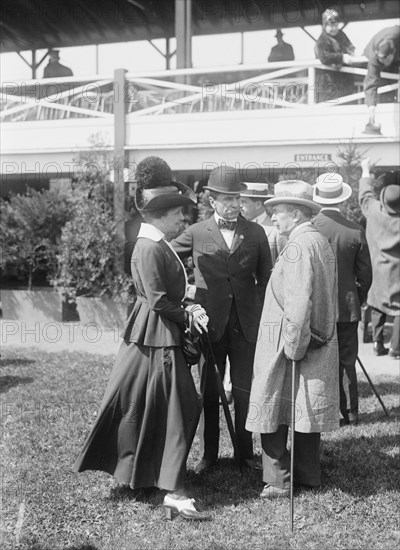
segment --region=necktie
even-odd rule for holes
[[[218,225],[220,229],[226,229],[234,231],[236,227],[237,223],[237,221],[229,221],[221,219],[218,220]]]

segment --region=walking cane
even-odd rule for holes
[[[296,370],[296,361],[292,359],[292,384],[291,407],[291,446],[290,469],[290,524],[291,532],[293,532],[294,508],[294,455],[295,415],[295,392]]]
[[[384,404],[378,392],[375,387],[366,370],[359,357],[360,356],[357,356],[357,360],[363,371],[372,389],[380,403],[385,413],[385,415],[389,417],[389,413]]]
[[[209,338],[208,332],[205,332],[208,346],[215,373],[218,392],[220,397],[224,412],[229,432],[233,447],[235,460],[237,461],[241,474],[242,472],[242,467],[240,457],[239,449],[235,432],[225,392],[222,381]]]

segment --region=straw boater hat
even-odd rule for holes
[[[304,181],[298,180],[287,180],[276,183],[274,190],[274,198],[268,200],[263,203],[269,207],[278,204],[297,204],[308,207],[315,214],[320,211],[321,206],[313,201],[313,187]]]
[[[352,188],[347,183],[343,182],[343,177],[336,173],[324,173],[317,178],[316,183],[313,188],[314,190],[314,195],[313,200],[319,204],[326,205],[344,202],[352,195]]]
[[[221,165],[213,170],[210,174],[208,184],[203,188],[205,189],[225,194],[238,194],[244,191],[248,187],[240,181],[240,174],[238,170],[233,167],[225,165]]]
[[[240,193],[241,197],[245,197],[255,199],[268,199],[274,197],[273,193],[270,193],[269,184],[267,183],[263,183],[243,182],[247,187],[247,189]]]
[[[142,160],[137,166],[135,178],[137,185],[135,197],[136,206],[140,212],[145,211],[174,208],[180,206],[196,204],[197,200],[196,194],[187,186],[179,182],[174,181],[171,169],[167,163],[159,157],[151,156]]]

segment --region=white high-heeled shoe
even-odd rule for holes
[[[206,521],[212,518],[211,516],[202,512],[197,511],[194,505],[194,499],[187,498],[185,499],[176,499],[171,497],[167,494],[164,498],[163,504],[165,511],[166,519],[171,520],[179,515],[183,518],[187,520],[198,521]]]

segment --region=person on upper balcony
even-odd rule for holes
[[[316,76],[317,89],[316,100],[318,102],[329,101],[353,93],[354,89],[354,75],[338,71],[344,65],[352,65],[355,48],[345,33],[339,28],[340,18],[338,11],[334,9],[330,8],[323,12],[322,17],[322,32],[315,44],[315,54],[322,64],[332,67],[336,71],[320,70],[317,67]]]
[[[269,55],[268,60],[269,62],[273,62],[290,61],[294,60],[294,54],[292,46],[283,40],[283,34],[281,29],[277,29],[275,36],[277,40],[277,45],[273,46]]]
[[[49,56],[49,61],[44,70],[43,74],[43,78],[49,78],[66,77],[73,76],[73,72],[69,67],[62,65],[59,61],[60,57],[59,50],[49,50],[48,54]]]
[[[368,58],[367,74],[364,80],[364,84],[365,100],[369,110],[369,120],[364,132],[376,132],[380,133],[380,124],[375,123],[375,116],[376,106],[378,102],[378,96],[377,89],[385,83],[390,84],[396,82],[392,80],[388,81],[381,79],[381,70],[391,73],[398,73],[400,60],[399,51],[399,45],[400,25],[385,28],[374,35],[365,48],[363,55]],[[385,97],[391,101],[395,100],[395,93]]]

